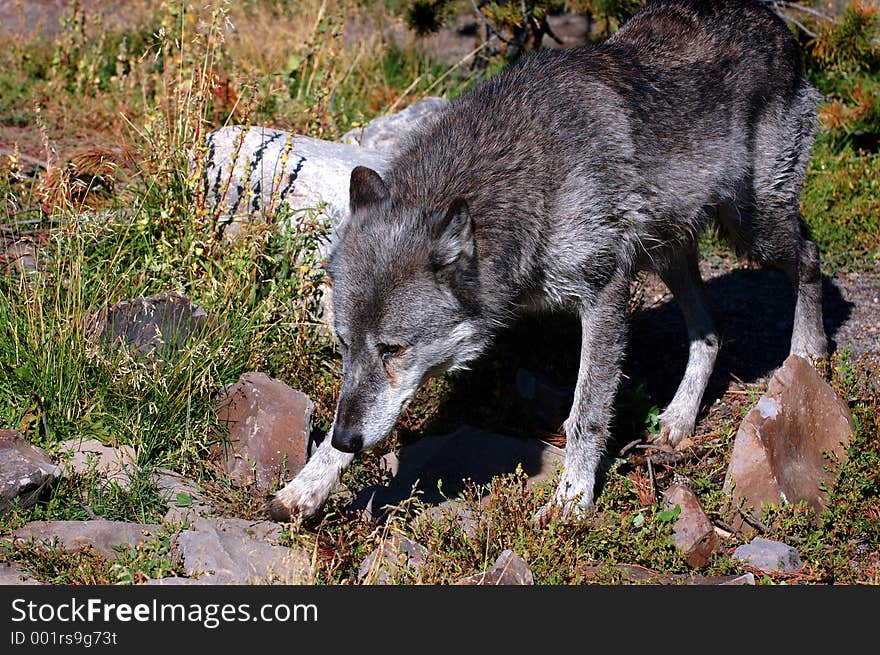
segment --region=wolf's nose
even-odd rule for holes
[[[331,443],[334,448],[340,451],[350,453],[356,453],[360,452],[363,446],[363,435],[358,432],[353,432],[345,430],[334,429],[333,435]]]

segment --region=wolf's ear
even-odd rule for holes
[[[473,224],[466,201],[462,198],[457,198],[451,204],[443,218],[438,224],[435,231],[434,262],[438,268],[446,267],[460,260],[467,261],[473,256],[475,249]]]
[[[385,183],[377,172],[367,167],[357,166],[352,170],[350,180],[350,209],[353,214],[359,208],[381,203],[389,197],[389,192]]]

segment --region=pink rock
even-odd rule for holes
[[[713,525],[704,512],[697,498],[686,484],[677,483],[670,486],[664,493],[664,504],[668,510],[678,505],[681,511],[674,526],[673,541],[677,548],[684,555],[689,566],[700,567],[705,565],[718,545],[718,538]]]
[[[269,491],[282,480],[291,478],[303,467],[307,459],[313,404],[308,396],[262,373],[244,373],[236,383],[226,388],[218,400],[218,418],[229,427],[229,441],[213,449],[214,454],[219,457],[231,478],[241,484],[255,484],[260,489]]]
[[[834,481],[836,464],[845,460],[854,425],[849,408],[806,360],[792,354],[771,378],[767,391],[744,419],[737,433],[723,489],[730,499],[730,521],[735,528],[748,532],[753,531],[743,516],[759,516],[762,503],[783,504],[805,501],[819,513],[825,508],[826,494],[820,487],[823,479],[829,487]]]

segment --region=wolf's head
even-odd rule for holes
[[[480,353],[487,338],[479,327],[477,261],[473,222],[464,199],[451,197],[441,208],[417,207],[394,196],[377,172],[360,166],[352,170],[350,186],[350,219],[340,232],[327,268],[333,285],[333,309],[336,335],[343,359],[343,382],[335,417],[331,444],[340,451],[355,452],[375,446],[387,436],[421,384],[431,376],[460,367]]]

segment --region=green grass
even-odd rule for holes
[[[880,152],[869,153],[855,150],[848,145],[836,152],[827,139],[820,139],[813,153],[802,198],[802,213],[814,240],[821,249],[824,272],[831,274],[849,270],[880,270]]]

